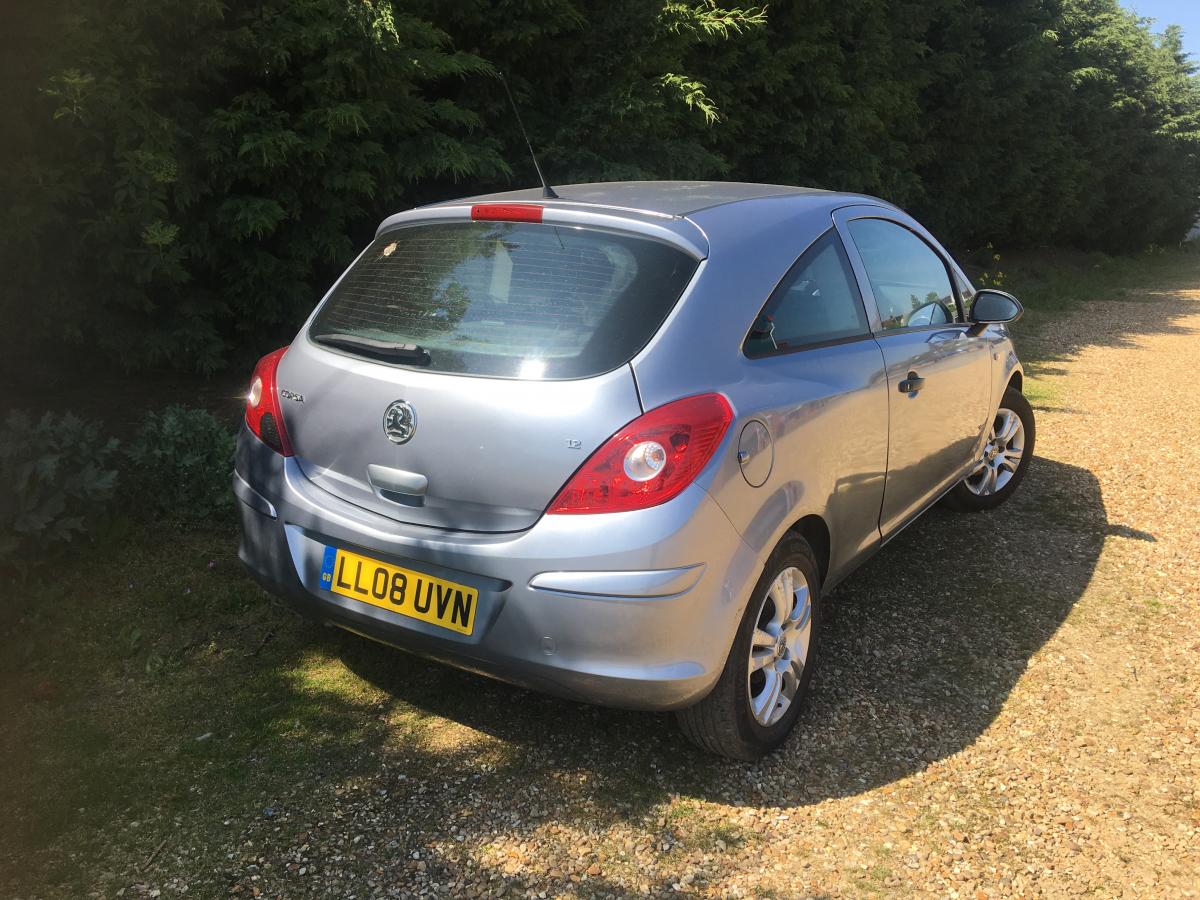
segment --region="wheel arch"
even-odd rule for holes
[[[1020,368],[1015,368],[1012,372],[1006,387],[1015,389],[1018,393],[1023,393],[1023,373]]]
[[[818,572],[823,585],[828,578],[831,547],[831,535],[827,524],[821,516],[810,513],[791,525],[787,532],[797,534],[805,539],[812,549],[818,566]]]

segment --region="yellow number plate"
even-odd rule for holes
[[[335,593],[422,621],[428,622],[467,635],[472,633],[478,598],[476,589],[382,562],[341,549],[326,546],[321,575],[321,586]]]

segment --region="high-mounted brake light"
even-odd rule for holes
[[[251,431],[274,451],[284,456],[293,456],[293,451],[283,421],[277,382],[277,366],[289,347],[285,346],[263,357],[255,367],[247,397],[246,422]]]
[[[542,222],[543,212],[543,206],[531,204],[476,204],[471,207],[471,216],[473,220],[482,221],[503,221]]]
[[[729,427],[734,415],[724,395],[712,393],[685,398],[651,410],[628,424],[597,449],[563,487],[547,509],[547,514],[581,514],[618,512],[642,509],[665,503],[679,494],[693,481],[709,461]]]

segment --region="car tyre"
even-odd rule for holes
[[[819,570],[811,547],[800,535],[788,534],[773,551],[747,605],[720,677],[711,692],[700,703],[676,713],[683,732],[694,744],[711,753],[738,760],[753,761],[776,749],[788,737],[804,705],[813,671],[820,630],[821,596]],[[777,684],[777,696],[773,701],[771,694]],[[776,642],[768,648],[768,635]]]
[[[958,511],[975,512],[992,509],[1005,502],[1014,494],[1024,477],[1033,455],[1035,439],[1035,423],[1033,411],[1027,399],[1016,388],[1008,387],[989,429],[989,435],[974,471],[953,488],[946,497],[946,505]]]

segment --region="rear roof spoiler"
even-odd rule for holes
[[[458,203],[447,205],[420,207],[390,216],[379,225],[376,236],[401,227],[439,222],[469,221],[481,219],[535,221],[535,211],[539,211],[542,224],[601,228],[637,234],[674,245],[698,260],[707,258],[710,249],[708,240],[702,229],[689,219],[660,213],[566,201],[528,202],[515,201],[503,203]],[[477,207],[505,207],[510,213],[480,216],[472,214]]]

